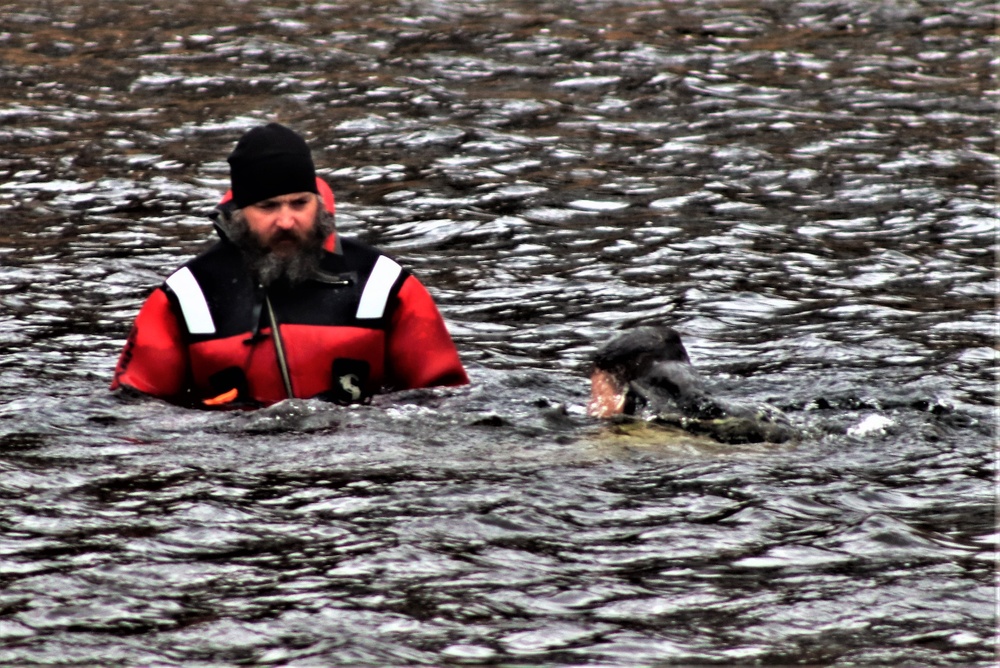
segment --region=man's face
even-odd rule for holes
[[[312,192],[301,192],[277,196],[247,206],[242,209],[250,233],[262,247],[278,257],[287,258],[293,256],[308,246],[313,238],[318,214],[318,197]]]

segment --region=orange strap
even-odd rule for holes
[[[238,396],[238,389],[234,388],[226,392],[215,397],[203,400],[203,405],[208,406],[217,406],[229,403],[235,400]]]

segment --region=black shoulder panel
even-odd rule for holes
[[[375,265],[383,254],[374,248],[350,239],[340,238],[342,254],[325,253],[321,264],[322,276],[293,286],[279,282],[267,290],[279,322],[286,324],[349,326],[384,329],[391,320],[400,287],[410,273],[402,269],[391,287],[383,316],[378,319],[360,319],[356,317],[362,293]],[[191,335],[192,341],[222,338],[254,331],[261,314],[264,292],[255,285],[244,265],[240,252],[232,243],[221,241],[207,251],[185,264],[199,284],[215,324],[216,333],[208,335]]]

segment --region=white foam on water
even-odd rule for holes
[[[880,415],[874,414],[866,417],[856,425],[847,430],[847,435],[858,437],[869,436],[867,435],[885,433],[886,428],[896,424],[894,420]]]

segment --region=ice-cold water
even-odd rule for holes
[[[121,664],[720,664],[989,665],[994,657],[995,228],[995,3],[961,0],[453,2],[195,2],[84,0],[72,3],[6,1],[0,19],[0,663]],[[405,393],[353,409],[300,400],[253,413],[204,413],[111,397],[105,389],[132,318],[148,291],[213,237],[206,215],[228,183],[225,157],[243,130],[273,119],[306,134],[322,174],[337,192],[340,230],[394,253],[417,273],[437,298],[475,382],[469,388]],[[780,405],[806,436],[795,444],[735,448],[599,424],[583,415],[588,354],[621,329],[650,322],[674,325],[719,394]]]

